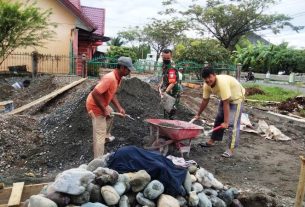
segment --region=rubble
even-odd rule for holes
[[[282,102],[278,105],[278,109],[281,110],[287,111],[289,112],[300,111],[300,110],[305,108],[305,97],[301,96],[297,96],[297,97],[287,99],[287,100]]]

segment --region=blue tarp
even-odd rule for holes
[[[133,146],[127,146],[119,149],[113,154],[110,157],[108,163],[108,167],[115,170],[120,173],[135,172],[140,170],[144,170],[150,175],[152,180],[158,180],[163,183],[165,189],[165,193],[173,196],[180,195],[184,195],[185,192],[182,186],[186,176],[187,170],[183,168],[175,166],[170,160],[158,153]]]

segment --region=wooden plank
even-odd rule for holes
[[[274,104],[278,104],[281,102],[273,101],[267,101],[261,100],[249,99],[245,99],[245,101],[254,102],[268,103]]]
[[[294,207],[302,207],[303,205],[305,186],[305,158],[302,156],[300,156],[301,162],[301,167],[299,179],[295,201],[295,203]]]
[[[11,114],[16,114],[21,112],[32,107],[32,106],[36,105],[45,101],[47,101],[66,91],[85,81],[88,78],[83,78],[81,79],[73,82],[59,89],[52,92],[53,93],[47,94],[47,95],[40,98],[30,103],[20,107],[6,114],[13,115]]]
[[[182,83],[182,85],[190,88],[196,89],[201,88],[201,85],[200,84],[188,83]]]
[[[24,182],[20,182],[16,183],[13,183],[13,186],[11,194],[8,202],[8,206],[15,206],[20,204],[21,200],[22,192],[23,192]]]
[[[13,103],[13,101],[11,100],[6,100],[8,101],[4,101],[0,102],[0,106],[5,106],[5,105]]]
[[[269,111],[267,113],[277,116],[281,117],[295,121],[305,123],[305,119],[304,118],[300,119],[293,117],[277,113]]]
[[[38,184],[26,185],[24,186],[23,191],[21,198],[22,203],[23,202],[29,198],[30,196],[34,195],[39,194],[39,193],[42,189],[45,186],[49,184],[45,183],[41,183],[43,184]],[[0,190],[0,207],[7,206],[7,204],[9,200],[10,196],[12,192],[12,187],[8,187]]]

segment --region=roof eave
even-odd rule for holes
[[[76,17],[80,18],[80,20],[84,22],[87,27],[91,29],[91,32],[95,31],[98,27],[89,19],[84,15],[83,15],[81,11],[77,8],[68,0],[58,0],[58,1],[71,11]]]

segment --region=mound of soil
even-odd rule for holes
[[[280,110],[289,111],[287,112],[299,111],[300,109],[304,109],[305,107],[305,97],[299,96],[298,97],[290,98],[283,102],[282,102],[278,105],[278,109]]]
[[[246,91],[245,95],[248,96],[249,96],[257,94],[265,94],[264,91],[263,91],[260,89],[256,87],[250,87],[245,89]]]
[[[56,176],[56,172],[90,162],[93,158],[92,145],[92,124],[85,107],[85,101],[95,82],[91,81],[88,81],[78,86],[42,105],[33,108],[26,112],[28,114],[0,118],[0,125],[7,129],[7,133],[1,134],[0,143],[2,147],[0,154],[4,155],[4,161],[0,163],[0,167],[6,182],[19,180],[35,182],[42,182],[39,178]],[[109,151],[115,150],[124,145],[130,145],[143,146],[143,141],[145,136],[149,135],[149,126],[144,120],[147,118],[163,118],[163,111],[160,106],[160,101],[159,94],[147,84],[136,78],[124,80],[117,95],[121,105],[125,108],[126,112],[136,119],[135,121],[125,118],[115,117],[112,133],[116,138],[113,142],[106,144],[106,150]],[[177,115],[177,119],[184,120],[190,120],[193,114],[181,106]],[[35,175],[35,179],[30,178],[25,176],[30,172]],[[11,133],[12,129],[15,133]]]
[[[11,76],[1,76],[0,79],[0,91],[1,89],[0,97],[0,101],[11,100],[13,100],[15,108],[19,107],[37,99],[63,86],[63,84],[56,84],[54,81],[54,76],[48,75],[43,75],[39,77],[34,79],[33,79],[29,76],[21,76],[17,77]],[[11,86],[16,82],[22,82],[25,80],[31,80],[31,84],[27,88],[19,89],[15,89]]]

